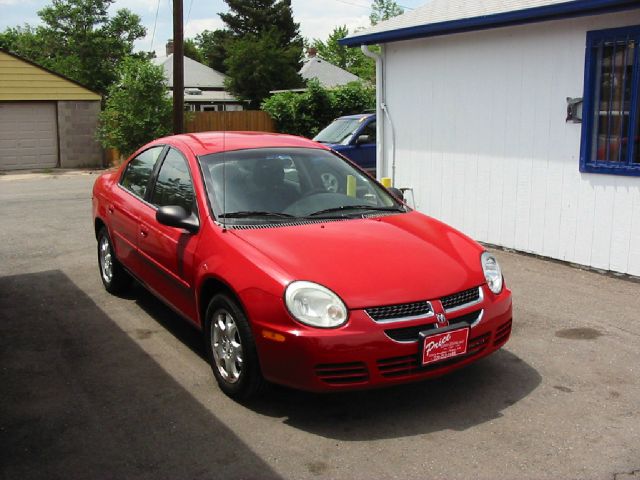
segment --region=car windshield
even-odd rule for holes
[[[334,121],[315,136],[313,140],[324,143],[337,144],[346,144],[351,136],[358,128],[361,123],[362,119],[358,118],[341,118]]]
[[[266,223],[287,222],[294,218],[336,218],[361,217],[366,214],[386,212],[392,213],[405,212],[405,207],[367,175],[330,151],[312,148],[258,148],[211,154],[199,157],[210,203],[216,218],[233,223]]]

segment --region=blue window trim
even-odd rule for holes
[[[608,13],[639,8],[637,0],[575,0],[548,5],[476,17],[458,19],[443,22],[419,25],[374,33],[350,36],[339,40],[340,45],[352,47],[367,44],[387,43],[391,42],[442,35],[480,30],[554,20]]]
[[[601,30],[587,32],[585,55],[585,64],[583,102],[583,117],[580,147],[580,172],[632,176],[640,176],[640,164],[620,163],[616,162],[591,160],[590,156],[593,138],[594,120],[594,94],[597,86],[596,81],[597,67],[593,53],[593,46],[596,42],[617,37],[635,37],[636,43],[634,54],[634,63],[629,132],[637,132],[637,125],[640,120],[640,115],[637,108],[640,95],[640,25],[636,26]],[[630,159],[634,156],[635,141],[631,141]]]

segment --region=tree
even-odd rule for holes
[[[184,56],[192,59],[198,62],[203,63],[204,61],[204,57],[198,45],[194,39],[185,39],[183,44],[184,52]]]
[[[403,14],[404,10],[393,0],[374,0],[372,6],[372,10],[370,16],[371,25],[375,25],[380,22],[399,15]]]
[[[170,99],[167,95],[167,85],[162,68],[154,65],[148,60],[133,57],[129,57],[122,62],[118,72],[118,81],[109,88],[107,101],[105,107],[100,116],[100,125],[98,131],[98,139],[104,148],[116,148],[126,157],[138,148],[153,139],[167,135],[171,132],[172,104]]]
[[[225,23],[232,36],[236,38],[240,38],[246,35],[260,35],[266,31],[274,30],[279,33],[278,46],[285,47],[296,45],[302,53],[303,42],[299,32],[299,24],[294,22],[291,6],[291,0],[225,0],[231,10],[227,13],[223,13],[219,16]]]
[[[284,48],[275,46],[279,36],[278,32],[272,30],[258,34],[248,35],[232,40],[233,47],[229,52],[228,56],[225,61],[226,73],[229,77],[225,86],[232,94],[243,100],[248,100],[251,108],[258,108],[263,99],[267,97],[271,90],[282,89],[301,84],[297,66],[299,59],[299,50],[295,47]]]
[[[299,33],[299,24],[294,23],[290,0],[225,0],[231,11],[219,15],[228,27],[213,40],[222,40],[214,45],[224,50],[224,62],[225,72],[230,78],[227,84],[228,90],[238,98],[249,101],[252,107],[257,108],[271,90],[294,88],[302,85],[302,80],[298,74],[301,64],[303,41]]]
[[[337,41],[349,35],[349,29],[345,26],[336,26],[325,42],[315,38],[310,45],[316,48],[318,55],[325,60],[362,78],[371,81],[375,81],[375,62],[370,58],[365,56],[359,48],[353,48],[340,45]]]
[[[203,57],[205,64],[217,71],[224,73],[226,72],[226,66],[223,64],[226,57],[226,43],[232,36],[228,30],[219,29],[214,31],[206,30],[199,34],[195,38],[195,42],[199,49]]]
[[[126,9],[119,9],[113,16],[109,17],[108,10],[115,0],[53,0],[51,4],[40,10],[38,14],[43,24],[37,27],[26,26],[6,29],[0,36],[0,45],[41,65],[75,80],[91,89],[104,94],[115,80],[117,68],[125,57],[132,55],[134,41],[147,34],[139,16]]]

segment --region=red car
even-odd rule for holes
[[[138,151],[116,171],[99,176],[93,189],[93,211],[101,277],[106,289],[113,294],[123,290],[133,277],[204,333],[210,364],[222,391],[235,398],[246,398],[258,392],[268,381],[310,391],[334,391],[393,385],[442,375],[483,358],[506,344],[512,328],[512,302],[497,260],[479,244],[443,223],[410,209],[359,168],[317,142],[286,135],[229,132],[180,135],[155,140]]]

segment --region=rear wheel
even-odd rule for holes
[[[234,399],[245,400],[255,395],[264,388],[265,382],[261,373],[254,339],[248,321],[242,310],[234,300],[222,293],[214,296],[210,302],[206,313],[205,336],[208,358],[215,377],[222,391]]]
[[[129,287],[132,279],[115,257],[111,241],[107,231],[106,227],[102,227],[98,234],[98,260],[101,279],[106,290],[110,293],[114,294],[121,293]]]

